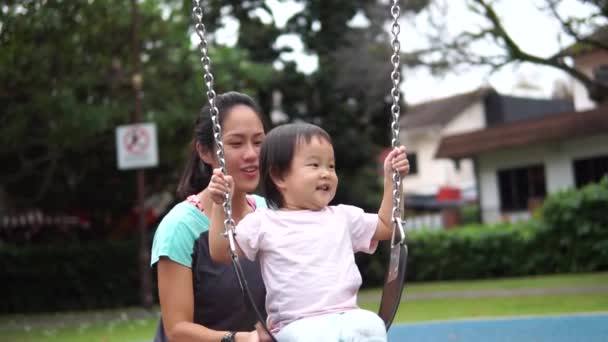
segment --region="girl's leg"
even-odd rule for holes
[[[377,314],[367,310],[359,309],[354,310],[350,310],[343,313],[340,323],[342,332],[340,341],[347,342],[387,342],[387,335],[385,325],[382,319]]]
[[[340,337],[340,325],[341,321],[340,314],[328,314],[319,316],[311,317],[298,320],[289,324],[279,331],[275,336],[278,342],[338,342],[343,340]]]

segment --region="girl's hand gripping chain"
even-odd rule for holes
[[[213,202],[217,204],[223,204],[226,192],[228,193],[230,199],[234,190],[234,182],[232,176],[223,174],[220,168],[215,168],[208,187],[210,191]]]
[[[405,150],[405,146],[399,146],[391,151],[387,156],[384,162],[384,174],[387,179],[391,179],[394,170],[398,171],[402,177],[409,173],[410,167]]]

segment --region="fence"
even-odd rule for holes
[[[423,229],[432,230],[436,230],[443,229],[443,224],[442,215],[439,213],[432,213],[428,214],[425,214],[405,217],[405,229],[409,231],[420,230],[425,230]]]

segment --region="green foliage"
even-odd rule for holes
[[[480,210],[479,205],[475,204],[471,204],[464,206],[461,210],[463,225],[467,225],[479,223],[480,221]]]
[[[526,224],[514,225],[502,224],[491,226],[469,226],[453,230],[427,231],[413,232],[409,237],[409,244],[408,277],[413,280],[475,279],[535,274],[537,270],[536,265],[530,263],[529,257],[533,251],[533,238],[538,227],[538,223],[533,222]]]
[[[84,204],[124,211],[133,204],[132,173],[115,171],[114,127],[132,121],[134,103],[131,82],[133,72],[132,9],[129,1],[52,1],[7,1],[0,11],[0,89],[0,162],[7,167],[0,171],[0,181],[12,207],[36,206],[60,210]],[[285,28],[276,27],[271,9],[261,0],[243,2],[210,0],[203,3],[216,91],[239,90],[254,96],[268,115],[273,108],[273,92],[279,90],[283,96],[282,108],[291,121],[300,119],[322,125],[334,137],[339,172],[344,181],[337,200],[341,202],[357,202],[363,194],[376,191],[373,180],[366,178],[379,150],[389,143],[389,109],[385,99],[390,87],[389,38],[382,28],[389,18],[388,6],[372,0],[350,2],[307,0],[298,1],[304,9],[289,20]],[[175,184],[183,160],[195,114],[206,100],[199,51],[192,46],[191,1],[144,0],[137,1],[140,20],[139,46],[143,83],[143,120],[157,123],[161,166],[147,172],[148,184]],[[275,48],[277,38],[283,33],[295,33],[303,40],[307,51],[319,57],[319,69],[309,76],[298,72],[292,62],[283,61],[282,53],[290,48]],[[222,27],[226,15],[236,18],[239,23],[237,46],[218,46],[213,33]],[[348,22],[358,13],[365,15],[371,23],[367,28],[352,28]],[[402,9],[419,11],[428,0],[419,0]],[[97,189],[92,203],[82,200],[92,189]],[[282,62],[283,71],[272,67],[277,60]]]
[[[302,0],[303,9],[287,21],[286,31],[297,34],[302,40],[307,51],[318,55],[318,68],[313,74],[302,77],[305,82],[292,75],[285,75],[285,83],[291,86],[281,88],[284,98],[284,110],[292,120],[301,119],[321,125],[333,138],[337,169],[342,184],[336,196],[336,203],[358,203],[363,188],[368,193],[376,192],[375,177],[371,180],[363,177],[375,166],[376,158],[382,148],[389,146],[391,133],[389,127],[391,117],[387,100],[391,85],[390,39],[382,27],[389,19],[389,7],[374,0],[359,1],[315,0]],[[358,12],[369,20],[370,26],[363,28],[351,27],[349,22]]]
[[[136,241],[128,241],[114,242],[102,241],[85,244],[72,244],[18,248],[6,245],[0,246],[0,267],[3,271],[0,276],[0,312],[6,313],[23,312],[38,312],[62,310],[72,310],[129,306],[138,304],[139,283],[136,250]]]
[[[542,209],[542,220],[516,224],[474,225],[448,230],[410,232],[407,240],[409,251],[407,275],[409,281],[423,281],[494,278],[545,274],[608,271],[608,221],[603,213],[608,207],[608,177],[599,183],[587,186],[582,189],[561,192],[548,197]],[[136,245],[134,241],[118,242],[99,242],[76,245],[16,247],[5,245],[0,246],[0,294],[0,312],[21,312],[112,307],[137,304],[138,293]],[[382,284],[388,256],[388,247],[385,242],[372,258],[357,254],[357,262],[364,276],[366,287]]]
[[[433,231],[413,231],[408,236],[409,255],[407,276],[409,280],[423,281],[494,278],[499,277],[608,270],[608,219],[605,214],[608,203],[608,176],[599,183],[589,185],[579,190],[568,190],[553,194],[547,198],[540,213],[540,218],[525,223],[486,225],[471,225],[456,229]],[[387,249],[383,248],[372,258],[358,257],[358,262],[366,276],[366,285],[379,285],[382,281],[387,258]]]
[[[133,206],[135,192],[132,173],[116,171],[114,128],[118,125],[130,123],[133,119],[134,93],[131,84],[133,72],[132,10],[128,1],[32,1],[11,1],[0,10],[0,91],[0,163],[7,166],[0,171],[0,185],[8,195],[10,208],[38,206],[46,210],[64,211],[74,208],[102,208],[116,213],[126,211]],[[138,2],[140,22],[139,43],[143,89],[143,120],[157,123],[160,167],[147,172],[150,193],[176,182],[198,110],[206,100],[199,51],[192,46],[190,39],[191,3],[146,0]],[[276,75],[271,65],[252,60],[248,50],[213,45],[210,52],[217,77],[215,85],[218,92],[235,89],[247,92],[254,96],[269,89]],[[209,22],[213,23],[218,18],[210,8]]]
[[[608,177],[604,177],[599,183],[588,185],[579,190],[570,190],[558,192],[547,199],[542,208],[542,216],[547,226],[551,228],[544,231],[542,238],[547,247],[551,246],[563,258],[555,266],[558,271],[564,269],[580,272],[597,269],[604,269],[608,267],[608,217],[605,212],[608,207]]]

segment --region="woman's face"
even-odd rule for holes
[[[251,192],[255,190],[259,182],[259,156],[261,145],[265,137],[264,127],[259,117],[249,106],[243,105],[236,105],[227,114],[222,126],[223,141],[224,147],[224,155],[228,172],[233,178],[235,182],[235,191],[240,192]]]

